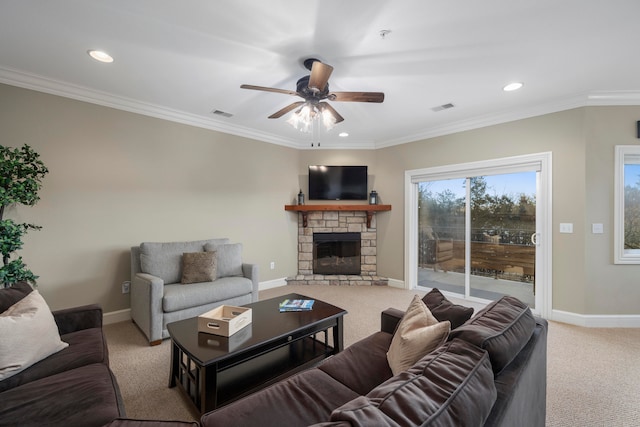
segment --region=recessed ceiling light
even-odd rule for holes
[[[339,132],[339,137],[347,137],[350,135],[346,132],[341,132],[340,134]]]
[[[114,61],[113,57],[112,57],[108,54],[106,52],[98,50],[89,50],[87,53],[94,59],[100,62],[106,63],[110,63]]]
[[[523,87],[523,83],[519,82],[515,82],[513,83],[508,84],[502,88],[505,91],[514,91],[519,89]]]

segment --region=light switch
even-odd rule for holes
[[[595,234],[601,234],[604,232],[602,223],[593,223],[592,226],[592,233]]]
[[[560,223],[560,233],[573,233],[573,224],[571,223]]]

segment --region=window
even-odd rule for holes
[[[614,264],[640,264],[640,146],[615,146],[615,194],[614,217]]]

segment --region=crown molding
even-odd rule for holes
[[[434,127],[422,133],[412,135],[378,144],[375,148],[382,148],[446,135],[514,121],[586,106],[613,106],[640,105],[640,91],[594,91],[588,93],[580,94],[557,99],[525,108],[494,113],[448,124],[444,126]]]
[[[320,141],[320,145],[311,146],[311,142],[284,138],[280,136],[218,121],[214,118],[209,118],[169,108],[76,85],[13,69],[0,67],[0,83],[6,84],[125,111],[174,122],[229,134],[296,149],[306,150],[313,149],[378,149],[480,128],[586,106],[640,105],[640,91],[597,91],[560,98],[552,101],[517,110],[504,111],[480,116],[431,128],[422,132],[379,143],[371,141]]]
[[[296,140],[288,140],[278,136],[239,126],[231,125],[216,120],[157,105],[88,88],[16,70],[0,67],[0,83],[32,90],[90,103],[129,112],[188,125],[271,143],[292,148],[300,148],[300,143]]]
[[[596,91],[589,93],[586,105],[591,106],[612,106],[635,105],[640,105],[640,91]]]

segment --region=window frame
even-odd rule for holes
[[[615,148],[615,167],[614,190],[614,264],[640,264],[640,250],[634,251],[636,253],[630,253],[624,249],[624,244],[625,228],[624,224],[625,204],[625,188],[624,184],[625,180],[624,172],[625,160],[626,156],[635,157],[634,161],[640,161],[640,146],[634,145],[617,145]]]

